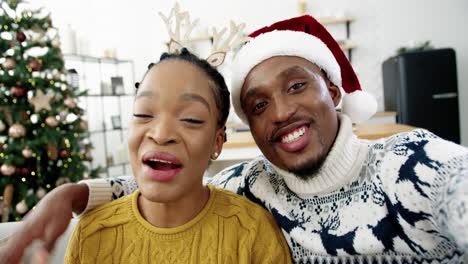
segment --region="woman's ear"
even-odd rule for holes
[[[222,150],[223,145],[225,137],[225,131],[223,126],[222,128],[220,128],[216,131],[214,148],[212,153],[211,158],[212,160],[216,160],[219,156]]]
[[[340,88],[329,81],[328,82],[328,87],[329,93],[334,103],[335,107],[337,107],[341,101],[341,92]]]

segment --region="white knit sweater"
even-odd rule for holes
[[[414,131],[375,141],[360,140],[353,134],[350,120],[343,114],[340,118],[340,129],[336,140],[322,168],[308,180],[303,180],[290,173],[276,167],[263,157],[228,168],[209,180],[210,184],[231,190],[260,204],[270,211],[281,227],[291,249],[293,259],[298,263],[429,263],[463,263],[463,250],[468,250],[468,149],[444,140],[427,131],[419,129]],[[91,191],[87,210],[98,205],[132,192],[138,187],[131,176],[111,179],[87,181]]]

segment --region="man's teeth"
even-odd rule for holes
[[[300,137],[305,134],[305,128],[303,127],[299,129],[294,131],[295,132],[289,133],[289,134],[282,137],[282,143],[290,143],[297,140]]]
[[[163,163],[172,164],[172,162],[166,160],[154,159],[150,159],[150,161],[155,162],[159,162]]]

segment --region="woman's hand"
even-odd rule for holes
[[[47,258],[54,247],[56,240],[65,232],[72,217],[72,212],[81,213],[85,208],[87,203],[89,191],[87,185],[81,184],[70,183],[58,187],[46,195],[37,205],[34,210],[28,213],[24,219],[21,226],[0,249],[0,263],[16,264],[21,262],[25,249],[35,240],[43,241],[41,247],[31,247],[32,252],[28,252],[33,260],[40,256]]]

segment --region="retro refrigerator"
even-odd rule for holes
[[[414,126],[426,129],[445,139],[458,143],[460,143],[459,107],[456,62],[456,55],[453,49],[447,48],[401,54],[386,60],[383,64],[384,104],[386,111],[393,111],[397,112],[397,122]]]

